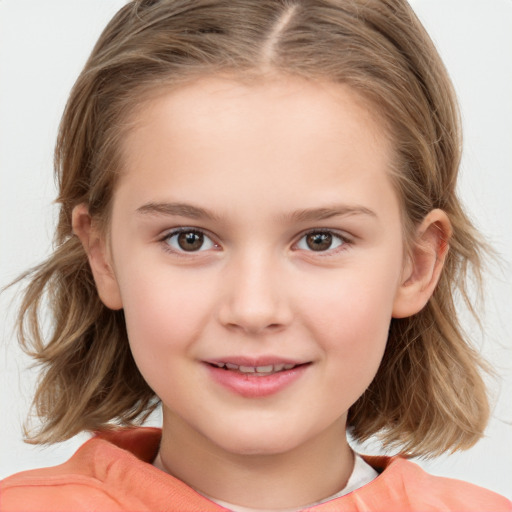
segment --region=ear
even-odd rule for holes
[[[116,277],[113,270],[109,249],[105,237],[94,224],[85,204],[80,204],[73,209],[72,214],[72,225],[74,233],[80,240],[88,257],[89,262],[94,278],[99,296],[102,302],[109,308],[113,310],[117,310],[122,309],[122,301]]]
[[[402,281],[395,297],[392,316],[396,318],[403,318],[411,316],[420,311],[427,303],[434,291],[439,279],[449,247],[449,242],[452,232],[451,224],[445,212],[439,209],[434,209],[427,215],[417,229],[411,252],[407,257],[402,276]]]

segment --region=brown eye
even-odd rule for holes
[[[195,251],[199,250],[202,246],[204,242],[204,235],[199,232],[183,232],[178,235],[177,240],[179,247],[185,251]]]
[[[347,242],[341,235],[328,231],[312,231],[307,233],[301,238],[297,244],[297,248],[302,250],[318,252],[324,252],[333,250],[342,246]]]
[[[181,229],[170,233],[163,241],[175,252],[200,252],[217,247],[215,243],[201,231],[190,229]]]
[[[332,244],[332,235],[329,233],[311,233],[306,236],[306,243],[309,248],[314,251],[324,251],[330,249]]]

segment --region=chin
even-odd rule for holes
[[[290,432],[285,429],[274,428],[269,431],[266,429],[262,429],[255,431],[252,429],[242,429],[237,427],[236,431],[229,432],[227,436],[223,436],[222,440],[219,439],[217,443],[222,449],[233,454],[245,456],[266,456],[283,454],[290,451],[304,443],[306,439],[299,439]]]

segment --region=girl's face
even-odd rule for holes
[[[220,450],[241,454],[268,454],[288,451],[331,432],[344,432],[347,411],[372,381],[383,355],[398,291],[404,279],[403,241],[399,203],[388,175],[393,151],[381,125],[357,95],[345,86],[282,77],[251,86],[220,78],[207,78],[155,98],[140,114],[124,146],[125,173],[121,177],[114,196],[109,257],[118,293],[103,293],[108,305],[124,308],[131,349],[141,373],[163,402],[164,428],[176,425]]]

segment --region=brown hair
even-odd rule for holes
[[[430,455],[470,447],[481,435],[489,414],[485,387],[478,371],[485,365],[463,337],[453,300],[458,292],[469,304],[466,286],[468,269],[480,280],[481,260],[476,233],[463,211],[455,191],[461,148],[461,138],[457,105],[448,75],[428,35],[405,0],[135,0],[122,7],[103,32],[72,91],[61,123],[55,156],[61,210],[55,239],[56,249],[48,260],[25,275],[30,278],[19,316],[20,341],[44,368],[34,400],[35,409],[43,424],[29,439],[33,442],[53,442],[66,439],[83,430],[98,430],[141,422],[158,404],[158,399],[139,373],[128,346],[123,311],[111,311],[100,302],[84,250],[71,228],[71,212],[77,204],[86,203],[92,216],[107,227],[111,198],[122,166],[119,148],[136,108],[158,91],[208,74],[225,73],[248,80],[274,72],[347,84],[366,98],[388,127],[396,149],[396,160],[392,176],[402,204],[404,227],[409,236],[416,225],[435,207],[446,211],[454,229],[450,249],[439,284],[427,306],[412,318],[392,319],[385,356],[374,381],[349,411],[348,425],[357,441],[378,434],[385,446],[399,448],[403,453]],[[43,298],[53,314],[53,330],[45,340],[38,320]]]

